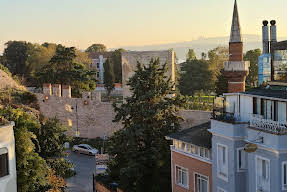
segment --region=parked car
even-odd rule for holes
[[[90,155],[94,155],[98,153],[98,150],[93,148],[87,144],[80,144],[78,145],[74,145],[72,149],[74,152],[77,152]]]

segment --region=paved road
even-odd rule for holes
[[[92,192],[93,190],[93,186],[92,175],[95,169],[95,157],[82,154],[78,154],[73,152],[70,152],[70,154],[67,159],[69,159],[71,162],[75,164],[75,170],[77,173],[76,175],[66,180],[68,189],[67,191],[70,192]]]

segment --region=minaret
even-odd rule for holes
[[[242,40],[241,29],[239,19],[238,9],[237,5],[237,1],[235,0],[234,7],[232,23],[231,30],[229,45],[229,61],[225,62],[224,65],[224,74],[228,81],[228,93],[244,92],[245,90],[245,81],[246,77],[248,74],[249,62],[247,62],[243,61],[243,44]]]

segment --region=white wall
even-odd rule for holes
[[[2,148],[6,148],[8,149],[9,167],[9,175],[5,176],[0,178],[0,192],[17,192],[17,186],[16,177],[17,179],[16,170],[16,165],[15,146],[15,141],[14,136],[13,127],[11,124],[7,124],[9,125],[0,126],[0,149]]]

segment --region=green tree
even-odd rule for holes
[[[184,63],[182,67],[182,71],[185,71],[181,76],[179,83],[179,89],[182,95],[193,95],[197,92],[201,90],[208,92],[212,90],[212,73],[209,69],[209,62],[205,60],[190,60],[185,63]]]
[[[16,74],[21,76],[25,75],[25,71],[26,72],[28,67],[26,62],[28,58],[29,54],[29,49],[31,46],[30,44],[24,41],[10,41],[5,44],[6,46],[3,56],[4,58],[4,66],[6,66],[14,75]]]
[[[106,52],[107,50],[106,46],[103,44],[92,44],[92,45],[88,47],[85,51],[86,52],[90,55],[100,52]]]
[[[39,151],[40,156],[46,159],[47,158],[62,157],[64,153],[64,143],[69,141],[69,139],[65,134],[68,129],[60,123],[59,119],[55,118],[50,118],[52,119],[43,120],[39,129],[35,130],[35,133],[38,139],[40,148],[41,148],[40,153]]]
[[[215,91],[217,95],[222,95],[223,93],[227,93],[228,91],[228,82],[224,75],[224,70],[223,68],[217,78],[216,82],[215,83]]]
[[[114,51],[113,52],[110,58],[111,58],[111,60],[113,64],[114,71],[115,77],[115,82],[117,83],[121,83],[122,81],[122,53],[126,51],[125,50],[121,48],[122,49],[118,49]]]
[[[76,57],[76,50],[72,47],[68,48],[61,46],[63,45],[58,45],[56,50],[56,54],[51,58],[50,63],[46,65],[38,72],[36,74],[38,84],[39,88],[43,83],[47,83],[47,82],[51,83],[70,84],[72,87],[72,96],[79,97],[81,96],[82,91],[87,91],[94,90],[96,85],[96,72],[94,71],[87,70],[84,64],[73,62]]]
[[[114,88],[115,78],[114,69],[112,61],[109,57],[104,64],[104,87],[106,88],[108,95],[109,96],[111,92]]]
[[[48,184],[46,178],[49,168],[44,159],[38,155],[37,151],[36,153],[35,143],[37,143],[37,136],[29,130],[34,129],[39,129],[40,125],[31,114],[26,113],[21,109],[13,109],[9,107],[0,110],[2,116],[3,116],[9,120],[15,122],[14,130],[15,140],[16,163],[17,175],[17,190],[20,192],[37,192]]]
[[[196,55],[193,49],[189,49],[186,57],[187,58],[186,61],[190,61],[198,59],[196,57]]]
[[[158,59],[151,61],[149,65],[144,68],[139,62],[135,73],[128,81],[132,95],[126,98],[126,102],[119,107],[114,105],[116,113],[114,122],[121,122],[124,127],[110,138],[108,151],[115,158],[109,163],[110,176],[119,181],[121,187],[125,192],[136,191],[142,192],[151,191],[170,191],[171,182],[170,173],[170,151],[169,147],[170,143],[165,138],[165,136],[178,130],[180,126],[180,122],[181,118],[177,115],[179,108],[186,104],[186,100],[181,96],[177,95],[173,97],[171,95],[175,94],[174,85],[165,75],[167,68],[165,64],[162,68]]]
[[[73,61],[76,63],[80,63],[85,65],[87,69],[90,69],[91,64],[92,60],[91,59],[88,55],[88,53],[80,51],[81,50],[76,49],[75,52],[76,56]]]
[[[217,77],[219,77],[222,69],[224,68],[224,62],[228,60],[228,57],[229,51],[227,47],[216,47],[216,48],[209,51],[208,50],[209,66],[209,70],[211,73],[211,81],[213,82],[212,86],[212,90],[214,90],[215,86],[214,82],[215,83],[217,81]]]
[[[246,79],[246,85],[253,87],[257,86],[258,82],[258,58],[261,54],[261,50],[259,49],[253,49],[255,50],[250,50],[245,53],[244,56],[244,60],[246,61],[250,61],[249,73]]]

